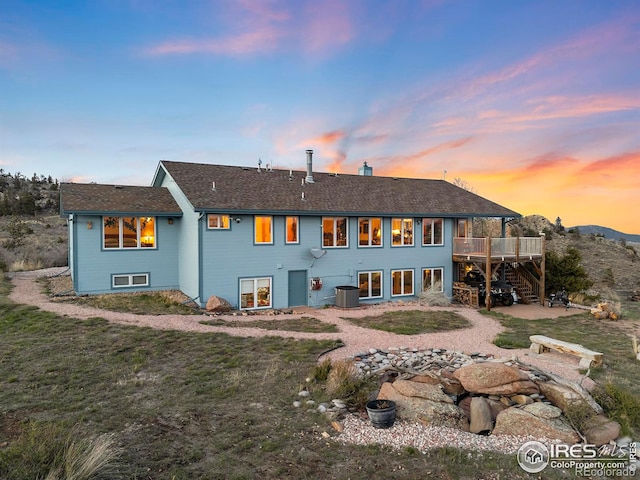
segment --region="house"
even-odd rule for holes
[[[282,308],[303,305],[318,307],[333,303],[344,287],[357,287],[358,303],[415,298],[423,289],[439,287],[451,296],[454,284],[470,261],[485,262],[486,254],[472,239],[472,219],[476,217],[498,217],[504,224],[520,214],[445,181],[374,176],[372,168],[365,163],[357,175],[313,172],[311,149],[307,151],[307,171],[160,161],[150,187],[67,183],[61,184],[61,214],[68,218],[70,271],[77,294],[179,289],[203,307],[212,295],[223,298],[239,309]]]

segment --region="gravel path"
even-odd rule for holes
[[[220,332],[243,337],[277,336],[300,339],[340,340],[346,345],[327,354],[333,360],[347,358],[371,348],[386,349],[393,347],[438,348],[462,351],[466,353],[477,352],[508,358],[517,357],[522,361],[573,380],[579,380],[578,360],[566,355],[550,353],[539,355],[525,349],[502,349],[491,343],[496,335],[503,330],[497,321],[480,313],[474,309],[462,307],[429,307],[413,302],[398,302],[369,305],[355,309],[326,308],[320,309],[306,309],[297,316],[310,315],[321,321],[336,324],[339,333],[316,333],[268,330],[252,327],[230,327],[205,325],[198,323],[209,316],[187,315],[144,315],[107,311],[85,306],[54,302],[45,294],[36,282],[38,277],[56,275],[64,272],[65,268],[52,268],[37,271],[17,272],[10,274],[14,287],[9,297],[16,303],[32,305],[59,315],[83,319],[100,316],[113,323],[150,327],[158,329],[200,332]],[[457,330],[408,336],[359,327],[344,319],[375,315],[391,310],[417,310],[453,311],[469,320],[473,327]],[[559,316],[568,314],[563,308],[547,309],[535,306],[518,306],[524,312],[539,311],[547,317],[552,314]],[[284,317],[269,315],[252,315],[247,317],[239,316],[222,316],[221,318],[251,322],[261,319],[275,320]],[[504,307],[511,313],[516,312],[515,307]]]

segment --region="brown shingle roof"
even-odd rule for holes
[[[168,190],[164,187],[130,186],[90,184],[62,183],[61,188],[61,214],[66,215],[70,213],[81,213],[144,214],[161,214],[177,216],[182,215],[180,208]]]
[[[313,172],[314,184],[300,185],[307,172],[293,171],[293,179],[289,181],[289,170],[257,171],[257,168],[163,161],[160,164],[183,191],[196,210],[204,210],[238,212],[318,213],[323,214],[339,213],[363,215],[469,216],[520,217],[518,213],[442,180],[418,179],[320,173]],[[215,192],[211,187],[215,181]]]

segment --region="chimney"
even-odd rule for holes
[[[314,183],[312,171],[312,160],[313,150],[309,149],[307,151],[306,149],[307,159],[307,174],[305,180],[306,183],[310,184]]]
[[[373,176],[372,170],[373,171],[372,167],[368,166],[366,160],[360,168],[359,167],[358,174],[361,176]]]

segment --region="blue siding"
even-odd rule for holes
[[[241,223],[232,222],[230,230],[207,230],[205,221],[201,222],[202,248],[202,303],[211,295],[221,296],[235,306],[239,304],[239,278],[272,277],[272,301],[274,309],[288,307],[288,271],[293,270],[308,270],[308,277],[321,277],[323,281],[322,290],[308,292],[308,306],[321,306],[335,303],[334,288],[341,285],[358,285],[358,272],[376,270],[383,272],[383,298],[371,301],[391,300],[391,270],[402,269],[414,269],[414,293],[420,293],[422,268],[443,268],[445,293],[452,295],[452,236],[453,220],[445,219],[444,246],[422,246],[420,235],[416,236],[414,247],[391,247],[391,218],[383,218],[383,248],[358,248],[358,219],[354,217],[349,218],[349,248],[323,248],[328,253],[316,260],[310,253],[310,248],[322,248],[322,217],[300,216],[300,243],[295,245],[285,244],[285,216],[274,216],[274,240],[272,245],[254,245],[253,216],[241,216]],[[392,297],[398,299],[408,297]]]
[[[183,216],[179,221],[180,228],[179,229],[178,247],[173,254],[176,258],[178,263],[178,275],[180,288],[185,294],[191,298],[196,299],[200,298],[201,292],[200,277],[199,236],[199,213],[194,211],[193,207],[172,178],[164,174],[162,181],[162,186],[166,187],[171,193],[183,212]],[[204,301],[206,304],[206,297]]]
[[[72,230],[74,259],[72,265],[77,266],[81,264],[81,268],[73,267],[74,285],[77,294],[86,294],[109,293],[126,290],[163,290],[179,288],[178,273],[178,258],[176,254],[179,250],[178,237],[180,226],[180,219],[174,219],[170,225],[167,218],[160,217],[156,218],[157,248],[149,249],[103,250],[102,245],[102,217],[98,216],[74,215]],[[149,273],[149,287],[118,289],[113,289],[111,283],[112,274],[127,274],[139,272]],[[91,228],[87,227],[90,221]]]

